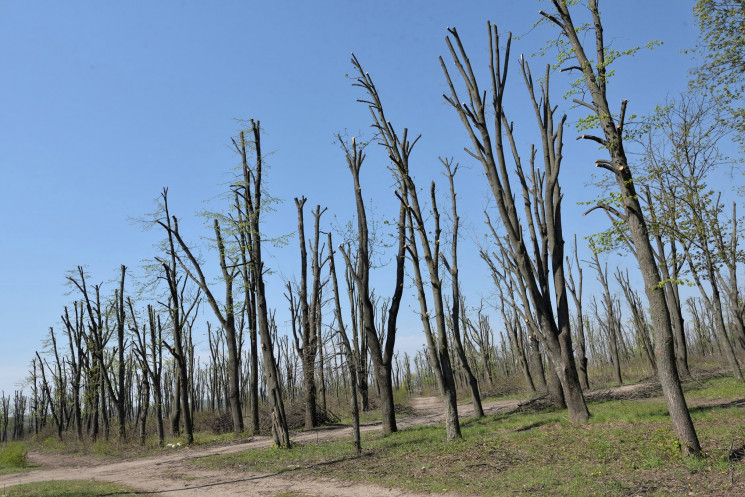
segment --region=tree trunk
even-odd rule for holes
[[[698,454],[701,449],[686,403],[679,379],[673,345],[672,326],[659,272],[657,267],[646,224],[623,147],[622,135],[626,104],[624,100],[617,123],[606,100],[606,81],[605,48],[597,0],[590,0],[589,5],[593,20],[598,59],[594,65],[588,60],[570,14],[568,5],[558,0],[552,0],[559,18],[542,13],[559,27],[570,43],[583,74],[605,137],[599,141],[609,150],[611,161],[599,161],[598,165],[612,172],[616,178],[624,210],[621,215],[628,227],[636,252],[636,257],[642,274],[655,332],[655,354],[658,358],[658,374],[676,435],[685,453]]]

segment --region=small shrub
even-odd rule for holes
[[[42,446],[46,449],[52,451],[59,450],[61,446],[57,438],[51,436],[46,438],[42,441]]]
[[[233,430],[232,417],[229,411],[216,412],[212,411],[198,411],[194,417],[194,428],[196,432],[211,432],[216,435],[228,433]]]
[[[101,440],[97,440],[92,444],[91,449],[93,453],[99,456],[106,456],[112,453],[112,449],[110,444],[105,441]]]
[[[409,405],[409,395],[408,391],[404,388],[399,389],[394,391],[393,398],[394,396],[394,404]]]
[[[26,467],[28,455],[28,450],[24,444],[20,442],[11,442],[0,448],[0,466],[19,468]]]
[[[220,434],[227,433],[233,430],[233,425],[231,413],[227,412],[219,412],[214,415],[208,420],[207,424],[210,430],[215,434]]]

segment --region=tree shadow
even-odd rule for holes
[[[745,398],[741,398],[728,402],[724,402],[707,404],[703,404],[691,407],[688,408],[691,413],[706,412],[716,409],[739,408],[745,408]]]

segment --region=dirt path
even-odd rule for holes
[[[184,496],[208,495],[217,497],[239,495],[274,496],[279,493],[288,492],[311,496],[356,497],[373,495],[381,497],[400,497],[422,495],[413,492],[366,483],[353,483],[327,478],[314,478],[289,471],[280,473],[254,473],[227,469],[219,471],[202,469],[190,464],[189,461],[211,455],[234,453],[272,446],[272,437],[255,437],[246,442],[210,447],[189,447],[138,459],[102,463],[86,456],[64,456],[30,453],[32,463],[48,468],[24,473],[0,475],[0,488],[25,483],[59,480],[96,480],[128,485],[149,493]],[[398,428],[438,423],[444,420],[442,399],[435,397],[412,398],[411,404],[418,414],[398,419]],[[324,441],[352,436],[351,426],[323,428],[293,435],[292,440],[298,442]],[[526,404],[516,400],[505,400],[484,403],[485,414],[491,414],[518,409]],[[471,403],[460,403],[459,414],[464,417],[473,416],[473,409]],[[361,425],[362,433],[380,430],[380,422]],[[623,386],[624,394],[635,388]],[[644,384],[638,384],[637,389],[649,388]],[[605,389],[603,393],[610,393],[611,389]]]

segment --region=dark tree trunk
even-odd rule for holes
[[[359,408],[357,396],[357,372],[355,355],[349,342],[343,322],[343,317],[341,309],[337,278],[335,269],[334,256],[331,233],[328,233],[329,261],[329,268],[332,285],[332,289],[334,293],[335,315],[338,328],[338,333],[341,339],[346,357],[346,362],[349,372],[351,391],[351,401],[353,420],[353,429],[356,454],[361,455],[361,440],[360,431]]]
[[[460,330],[460,305],[461,301],[457,252],[459,229],[459,218],[457,211],[456,194],[454,184],[454,176],[459,166],[451,167],[451,162],[443,160],[449,180],[453,222],[453,228],[451,252],[451,261],[448,268],[451,275],[452,295],[452,326],[455,350],[464,369],[471,392],[475,418],[482,418],[484,414],[477,379],[473,373],[463,346]],[[446,260],[443,256],[443,260],[447,266]]]
[[[396,259],[396,275],[395,286],[388,312],[385,342],[378,336],[375,325],[375,310],[371,299],[370,280],[369,236],[367,220],[359,176],[364,157],[353,138],[351,150],[338,137],[345,149],[347,163],[353,176],[359,238],[355,268],[348,254],[342,249],[347,268],[356,283],[361,316],[360,324],[361,330],[373,361],[377,386],[380,390],[382,425],[383,434],[389,434],[397,431],[393,395],[393,388],[391,374],[393,351],[395,343],[397,317],[403,291],[405,252],[405,211],[403,206],[400,207],[398,233],[398,251]],[[364,370],[360,376],[365,377]],[[363,345],[360,350],[365,350]]]

